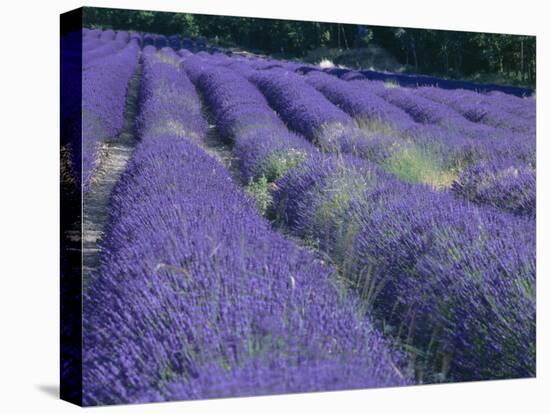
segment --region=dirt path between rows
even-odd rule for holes
[[[114,186],[119,179],[132,155],[138,140],[136,134],[136,127],[135,123],[138,110],[138,101],[142,69],[142,65],[138,64],[136,71],[129,83],[125,113],[125,124],[123,132],[114,139],[106,141],[103,145],[99,159],[97,171],[89,191],[83,199],[82,242],[82,261],[84,286],[93,274],[97,270],[99,263],[99,242],[103,235],[104,227],[108,218],[108,214],[111,195]]]

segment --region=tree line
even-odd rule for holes
[[[322,48],[348,50],[374,44],[379,46],[392,55],[400,64],[417,73],[434,74],[456,78],[489,75],[511,82],[535,87],[536,45],[534,36],[500,34],[360,25],[209,15],[85,7],[83,11],[84,26],[140,31],[168,35],[178,34],[188,37],[205,37],[212,43],[222,46],[236,46],[256,52],[288,58],[302,58],[310,51]]]

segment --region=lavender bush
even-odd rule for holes
[[[298,136],[288,131],[283,123],[269,106],[262,94],[247,80],[233,71],[225,68],[212,66],[207,63],[190,62],[186,61],[183,65],[191,75],[202,94],[207,105],[216,121],[217,129],[222,139],[233,144],[244,183],[264,176],[270,183],[280,177],[290,168],[301,162],[306,155],[315,152],[315,148]]]
[[[500,220],[516,222],[505,215],[479,209],[484,224],[468,228],[468,216],[479,210],[455,200],[450,194],[440,194],[421,186],[410,186],[401,183],[374,166],[352,158],[327,157],[319,156],[305,162],[276,183],[274,213],[299,236],[323,250],[351,273],[352,282],[371,294],[366,302],[373,301],[372,297],[380,297],[373,306],[388,323],[388,329],[402,329],[413,324],[417,313],[410,311],[420,306],[420,299],[403,304],[400,298],[406,290],[400,290],[387,281],[389,273],[399,274],[410,260],[421,260],[422,252],[411,251],[403,260],[395,259],[396,252],[408,245],[394,244],[385,252],[376,249],[373,255],[365,252],[385,239],[378,233],[364,233],[362,229],[380,228],[384,233],[390,224],[381,226],[377,220],[370,221],[372,204],[382,194],[391,202],[404,208],[408,200],[405,193],[415,200],[409,217],[422,213],[421,223],[453,223],[452,211],[460,211],[463,222],[459,226],[460,232],[454,236],[460,241],[464,234],[485,225],[490,226],[494,215]],[[431,381],[442,379],[478,379],[495,375],[527,375],[532,372],[533,361],[532,344],[534,340],[533,297],[522,295],[525,304],[526,329],[520,333],[518,340],[512,340],[528,356],[517,359],[517,348],[509,350],[502,364],[518,364],[508,369],[489,366],[491,358],[481,362],[477,371],[464,369],[466,348],[473,345],[458,336],[446,337],[440,331],[444,325],[454,327],[456,320],[431,320],[428,314],[436,308],[448,306],[437,302],[440,292],[432,292],[430,297],[423,299],[437,303],[423,314],[426,320],[420,323],[418,338],[401,338],[425,351],[418,359],[424,359],[426,380]],[[319,126],[314,114],[321,112],[319,104],[303,105],[301,111],[292,106],[296,100],[303,102],[313,95],[292,75],[271,71],[271,78],[265,73],[252,73],[251,78],[267,96],[268,100],[290,125],[300,125],[300,119],[311,120],[312,127],[300,130],[313,138],[312,131]],[[444,155],[470,153],[466,158],[473,159],[481,156],[483,146],[472,145],[472,141],[459,134],[451,139],[446,128],[442,128],[448,142]],[[531,267],[526,274],[527,285],[534,287],[534,271],[533,262],[527,253],[520,263]],[[418,111],[436,120],[441,107],[421,106]],[[462,307],[475,305],[463,303],[458,295],[449,299],[454,312],[462,312]],[[444,215],[438,216],[430,205],[449,205]],[[438,130],[430,127],[430,139],[425,139],[424,144],[432,147],[438,144],[432,139]],[[533,231],[531,224],[521,224],[518,231],[528,235]],[[403,307],[401,315],[393,320],[388,316],[395,312],[396,303]],[[381,272],[364,279],[366,272],[376,272],[374,263],[380,263]],[[492,349],[497,336],[478,346]],[[478,345],[479,337],[489,324],[478,327],[475,341]],[[494,281],[501,277],[503,273],[488,273],[487,277]],[[387,216],[388,220],[399,216],[395,206]],[[387,206],[380,200],[379,214],[387,213]],[[385,254],[398,262],[394,265],[382,259]],[[468,124],[459,114],[455,113],[456,122]],[[396,232],[399,243],[406,243],[402,233]],[[369,243],[361,242],[368,235],[376,234]],[[523,252],[521,244],[512,245],[516,252]],[[532,239],[528,244],[530,253],[535,252]],[[480,289],[475,286],[469,286],[472,295]],[[503,303],[502,307],[514,308],[515,304]],[[468,272],[461,274],[461,279],[468,280]],[[459,355],[451,357],[450,348]],[[474,250],[479,247],[475,244],[467,249]],[[508,330],[506,335],[513,337],[513,332]],[[363,135],[362,143],[368,142]],[[491,293],[498,295],[504,292]]]
[[[536,213],[536,173],[533,167],[513,160],[495,158],[497,159],[483,160],[466,169],[453,184],[453,190],[465,198],[474,202],[486,204],[520,215],[524,215],[534,217]]]
[[[535,124],[531,120],[514,116],[501,108],[495,98],[464,90],[450,91],[431,87],[411,90],[389,90],[380,83],[369,81],[347,82],[318,71],[309,71],[306,80],[324,94],[327,98],[350,114],[365,130],[386,132],[386,136],[375,137],[374,143],[386,142],[384,153],[373,152],[373,140],[362,137],[349,145],[343,144],[344,152],[355,154],[386,165],[386,169],[409,181],[429,183],[449,187],[464,169],[471,170],[470,165],[490,159],[515,158],[522,164],[534,165],[534,138],[530,135],[516,133],[533,130]],[[518,197],[517,187],[499,185],[499,197],[493,196],[493,204],[498,207],[497,199],[513,199]],[[526,193],[535,194],[535,179],[522,181]],[[468,197],[471,201],[479,202],[488,196]],[[408,141],[409,145],[395,139],[396,135]],[[476,128],[475,123],[485,124],[489,127]],[[383,96],[396,106],[390,104],[377,95]],[[430,103],[426,98],[436,102]]]
[[[122,130],[124,126],[124,114],[128,84],[135,71],[139,55],[139,49],[135,43],[131,43],[120,52],[100,60],[82,73],[82,190],[87,193],[96,168],[97,159],[101,144],[105,140],[115,138]],[[80,164],[74,169],[80,171]]]
[[[293,129],[313,142],[324,142],[324,138],[335,131],[339,132],[344,127],[352,125],[352,118],[327,100],[324,96],[293,73],[279,69],[271,69],[257,72],[250,77],[251,81],[261,90],[271,105],[289,125]]]
[[[277,182],[277,190],[274,195],[274,206],[280,219],[297,235],[309,240],[332,257],[353,286],[363,294],[365,303],[383,322],[386,330],[414,348],[417,359],[420,378],[428,382],[440,380],[469,380],[534,375],[535,307],[535,258],[534,221],[515,218],[506,214],[461,203],[447,193],[436,192],[426,187],[402,183],[374,166],[357,159],[329,157],[306,162]]]
[[[334,281],[332,268],[310,253],[271,230],[269,223],[260,217],[253,202],[232,180],[225,168],[194,143],[195,138],[145,132],[127,169],[114,191],[100,270],[87,287],[84,304],[84,403],[88,405],[198,398],[400,385],[413,383],[401,364],[401,355],[390,346],[374,328],[368,318],[359,316],[357,300]],[[162,83],[154,84],[161,67],[146,64],[143,88],[146,92],[143,104],[150,115],[156,106],[161,114],[164,108],[150,88],[162,87]],[[157,117],[144,116],[139,131],[153,131]],[[194,93],[185,79],[180,87],[191,97]]]
[[[480,84],[471,82],[455,80],[444,79],[431,76],[400,73],[380,72],[372,70],[355,70],[335,68],[327,71],[345,80],[371,80],[392,83],[399,86],[414,88],[422,86],[431,86],[443,89],[463,89],[477,92],[490,94],[494,93],[506,95],[512,97],[521,97],[533,95],[533,90],[526,88],[488,84]]]
[[[291,127],[311,140],[325,152],[351,155],[377,162],[406,181],[427,183],[436,187],[445,186],[452,180],[444,170],[449,168],[432,153],[431,149],[425,145],[419,145],[411,139],[414,129],[419,126],[403,112],[389,104],[384,105],[387,109],[381,109],[385,114],[385,119],[390,120],[390,114],[398,114],[392,125],[379,122],[380,115],[371,115],[369,122],[367,117],[360,117],[354,121],[351,117],[329,101],[325,96],[294,73],[282,70],[267,70],[251,75],[251,78],[265,95],[272,106]],[[364,111],[367,106],[366,101],[358,94],[348,96],[348,105],[341,106],[355,114],[351,107],[352,102]],[[321,75],[316,75],[316,85],[320,87]],[[408,134],[393,132],[394,126],[397,131],[406,129]],[[348,85],[343,82],[334,88]],[[364,127],[358,129],[356,121]],[[423,174],[418,173],[423,168]],[[360,96],[360,100],[355,99]]]
[[[444,104],[454,109],[470,121],[517,132],[534,132],[535,126],[534,120],[515,115],[506,110],[506,105],[502,105],[500,99],[492,98],[486,96],[475,92],[463,90],[457,90],[451,91],[430,87],[417,89],[416,93],[431,100]]]
[[[379,132],[379,130],[392,132],[395,130],[404,131],[414,126],[414,122],[406,112],[399,108],[390,104],[376,94],[371,87],[371,83],[361,82],[346,82],[335,77],[319,71],[310,71],[306,77],[307,81],[326,96],[332,103],[338,106],[369,129]]]

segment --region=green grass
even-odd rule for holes
[[[394,174],[406,182],[426,184],[436,189],[444,189],[450,187],[453,182],[458,176],[462,167],[463,161],[457,159],[452,166],[447,166],[442,163],[436,149],[432,149],[419,146],[412,141],[406,136],[401,136],[403,141],[392,146],[390,150],[393,154],[383,163],[382,167],[387,171]],[[355,120],[358,127],[369,134],[394,135],[397,133],[390,124],[366,119],[356,118]],[[393,86],[384,85],[388,88]]]
[[[359,128],[369,134],[376,135],[395,135],[395,131],[391,125],[386,122],[363,118],[358,117],[354,119],[356,123]]]
[[[331,232],[330,237],[334,239],[331,245],[333,246],[331,256],[335,262],[344,270],[348,267],[348,254],[359,227],[349,214],[350,203],[355,199],[362,199],[362,195],[364,191],[371,183],[372,177],[367,173],[361,171],[344,170],[330,179],[322,190],[323,194],[322,196],[323,202],[319,205],[314,214],[313,231],[316,235],[323,229]]]
[[[390,81],[385,81],[384,83],[384,87],[388,89],[397,88],[401,87],[400,86],[398,83]]]
[[[297,150],[292,150],[284,152],[274,152],[259,165],[257,178],[252,178],[245,189],[255,200],[260,211],[263,215],[267,215],[273,204],[273,198],[271,192],[274,182],[285,175],[288,170],[300,164],[305,159],[305,154]]]
[[[426,184],[436,189],[441,189],[448,188],[456,178],[458,174],[453,168],[445,168],[433,153],[426,149],[413,146],[403,148],[397,151],[385,161],[384,167],[387,171],[396,175],[404,181],[412,183],[421,183]]]
[[[256,180],[251,180],[249,184],[246,186],[246,190],[255,200],[258,207],[262,214],[265,214],[272,203],[273,199],[269,189],[270,184],[267,179],[263,174],[261,177]]]
[[[276,152],[270,155],[261,165],[262,174],[264,175],[268,182],[272,182],[284,176],[288,170],[300,164],[305,159],[305,154],[297,150],[292,150],[285,152]]]

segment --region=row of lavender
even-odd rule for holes
[[[441,165],[435,170],[456,171],[452,188],[455,193],[472,201],[488,204],[517,214],[535,216],[535,134],[534,109],[528,112],[531,101],[522,107],[518,102],[515,107],[507,106],[499,99],[488,99],[479,94],[466,91],[447,91],[434,88],[421,88],[414,90],[399,88],[386,89],[381,83],[359,81],[345,82],[326,75],[313,74],[306,79],[335,104],[339,105],[363,125],[383,124],[396,134],[411,139],[432,153],[439,152],[435,156]]]
[[[96,43],[123,39],[130,40],[134,40],[142,47],[152,46],[160,49],[165,47],[169,47],[175,50],[182,49],[186,49],[195,52],[210,50],[211,51],[217,51],[218,49],[207,44],[206,39],[202,37],[195,38],[178,35],[173,35],[169,36],[158,34],[143,33],[132,31],[120,31],[91,29],[84,28],[83,33],[86,39],[91,43]]]
[[[504,93],[521,97],[533,95],[533,90],[529,88],[491,84],[481,84],[472,82],[457,80],[445,79],[432,76],[414,74],[381,72],[370,70],[354,70],[338,68],[328,70],[328,72],[344,79],[365,79],[386,82],[390,82],[405,87],[429,86],[449,90],[459,89],[473,91],[483,93]]]
[[[108,140],[116,138],[124,129],[124,114],[129,82],[136,70],[140,52],[139,44],[123,36],[103,32],[101,38],[94,40],[84,35],[81,48],[82,58],[74,62],[73,67],[65,69],[69,71],[78,71],[78,84],[74,87],[81,87],[81,93],[68,86],[62,89],[71,95],[62,97],[63,107],[61,112],[63,129],[62,134],[65,145],[70,148],[72,170],[71,174],[84,193],[88,192],[97,168],[102,145]],[[77,79],[69,73],[65,73],[64,80]]]
[[[378,138],[360,133],[346,113],[331,104],[317,91],[292,73],[282,70],[257,70],[242,62],[184,53],[183,65],[201,92],[216,121],[221,138],[231,142],[245,179],[253,180],[263,176],[274,182],[272,215],[294,233],[328,253],[348,281],[363,293],[367,309],[372,309],[390,332],[413,348],[428,382],[441,378],[464,380],[534,375],[535,311],[535,241],[534,220],[517,217],[488,208],[474,206],[458,200],[448,193],[435,191],[426,186],[403,183],[367,160],[380,158],[389,145],[387,136]],[[379,113],[401,114],[414,127],[419,128],[407,114],[379,97],[368,108]],[[353,148],[352,155],[323,155],[287,129],[272,109],[273,107],[287,124],[327,152],[346,153],[345,148]],[[478,146],[475,150],[489,153],[490,146]],[[464,120],[464,130],[471,126]],[[471,130],[485,130],[474,125]]]
[[[382,82],[356,81],[346,82],[318,71],[310,71],[305,79],[355,120],[371,137],[354,138],[350,143],[350,128],[346,127],[349,136],[337,138],[344,150],[380,162],[388,161],[387,168],[412,181],[419,181],[438,186],[451,186],[455,193],[472,201],[491,205],[517,214],[535,216],[535,109],[533,100],[502,95],[493,97],[467,91],[445,91],[434,88],[404,89],[387,89]],[[278,87],[286,98],[287,106],[311,105],[323,99],[306,87],[294,76],[288,73]],[[269,78],[270,66],[262,62],[239,61],[223,59],[230,66],[249,76],[254,67],[263,69]],[[333,109],[327,112],[324,104],[328,123],[350,124],[351,120]],[[276,65],[282,69],[292,70],[292,65]],[[268,79],[272,87],[278,81]],[[413,168],[415,163],[421,164],[421,168]],[[400,138],[399,145],[395,145],[396,137]]]
[[[84,303],[84,401],[85,405],[323,390],[411,384],[411,380],[402,368],[401,357],[374,328],[368,318],[359,316],[357,300],[335,281],[334,269],[272,230],[269,223],[259,216],[252,199],[234,183],[223,166],[200,147],[205,138],[207,128],[195,89],[171,52],[158,54],[151,48],[145,48],[139,123],[140,142],[126,171],[115,187],[99,272],[87,286]]]
[[[520,215],[535,216],[535,114],[533,101],[506,96],[490,97],[467,91],[447,91],[434,88],[404,89],[387,89],[382,82],[356,81],[347,82],[317,71],[310,72],[302,79],[290,72],[291,67],[282,66],[277,69],[240,60],[217,57],[214,62],[226,65],[249,77],[264,78],[259,82],[260,88],[269,89],[273,108],[282,113],[303,106],[309,108],[312,120],[301,115],[290,120],[290,126],[310,139],[317,141],[328,150],[349,153],[375,161],[408,181],[423,182],[439,187],[451,186],[455,194],[474,202],[488,204]],[[307,85],[306,81],[321,92],[324,97]],[[352,127],[354,123],[359,125],[360,129]]]

